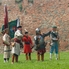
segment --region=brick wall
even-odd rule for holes
[[[23,24],[23,33],[25,28],[28,29],[29,32],[32,37],[35,35],[35,28],[40,27],[40,28],[42,31],[43,32],[48,32],[46,31],[50,30],[51,26],[54,24],[58,26],[60,37],[60,44],[61,42],[60,47],[60,49],[63,50],[67,50],[69,47],[69,0],[34,0],[34,3],[33,4],[29,4],[28,1],[29,0],[23,0],[22,4],[23,10],[20,12],[18,5],[18,4],[15,3],[15,0],[2,0],[2,5],[0,5],[0,27],[3,23],[4,13],[4,9],[3,9],[5,2],[8,6],[8,13],[9,21],[14,20],[19,16],[21,24],[22,26]],[[46,48],[49,50],[49,47]]]

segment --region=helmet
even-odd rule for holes
[[[36,28],[36,31],[40,31],[40,29],[38,28]]]
[[[36,28],[36,34],[40,34],[40,29],[38,28]]]

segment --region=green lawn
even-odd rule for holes
[[[61,52],[60,55],[60,60],[55,60],[55,56],[53,53],[53,58],[51,61],[49,58],[49,52],[48,52],[46,53],[45,54],[45,60],[43,61],[37,61],[36,57],[36,53],[32,53],[32,60],[30,61],[28,60],[27,62],[25,59],[25,55],[23,54],[22,53],[19,57],[19,62],[17,63],[11,64],[11,58],[9,62],[10,63],[4,63],[3,60],[3,56],[4,55],[0,54],[0,69],[69,69],[69,52]]]

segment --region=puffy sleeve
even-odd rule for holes
[[[6,33],[3,37],[3,44],[9,45],[10,43],[10,39],[9,35],[6,35]]]
[[[37,46],[39,43],[39,38],[36,36],[34,36],[34,42]]]
[[[17,30],[14,35],[16,36],[14,37],[21,36],[22,38],[23,34],[18,30]]]

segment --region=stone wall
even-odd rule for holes
[[[19,16],[21,24],[23,27],[23,33],[25,28],[29,31],[29,34],[33,37],[35,34],[35,30],[38,26],[42,31],[42,32],[46,32],[50,30],[52,25],[57,25],[58,27],[59,32],[60,36],[60,49],[63,50],[68,50],[69,48],[69,0],[34,0],[33,4],[29,3],[28,4],[28,0],[23,0],[22,5],[23,8],[21,12],[20,11],[18,4],[15,3],[15,0],[2,0],[2,5],[0,5],[0,27],[4,22],[4,11],[3,7],[4,9],[4,4],[7,4],[8,8],[8,14],[9,22],[12,20],[14,20]],[[49,48],[51,47],[47,46],[47,50],[49,50]],[[48,39],[50,38],[46,38],[46,42]]]

